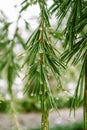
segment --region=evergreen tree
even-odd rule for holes
[[[19,65],[16,56],[13,51],[15,44],[21,43],[25,51],[26,55],[23,66],[21,67],[27,66],[27,72],[25,75],[26,81],[25,88],[25,92],[29,92],[30,96],[36,96],[39,101],[40,99],[41,105],[42,116],[41,129],[44,130],[49,130],[49,123],[48,119],[49,115],[49,105],[57,110],[57,108],[53,95],[51,91],[51,86],[49,82],[49,74],[50,74],[55,78],[58,83],[58,87],[62,89],[61,80],[61,78],[62,70],[66,68],[66,64],[70,63],[74,65],[74,66],[80,63],[81,67],[80,73],[72,103],[71,110],[74,105],[74,111],[82,99],[83,101],[83,95],[84,97],[84,113],[85,129],[87,129],[87,95],[87,1],[85,0],[53,0],[53,4],[49,9],[46,0],[24,0],[21,4],[21,9],[17,22],[17,26],[14,34],[13,39],[10,40],[8,37],[8,33],[9,27],[12,23],[7,22],[6,19],[2,11],[3,18],[0,19],[0,23],[4,25],[0,28],[1,32],[0,37],[0,73],[2,73],[2,70],[6,68],[7,78],[6,76],[8,83],[8,91],[10,95],[12,100],[13,100],[13,94],[12,87],[19,68]],[[19,32],[18,23],[21,17],[21,13],[34,4],[38,4],[40,9],[40,13],[39,15],[40,21],[38,26],[31,35],[28,39],[26,43],[24,41]],[[60,28],[64,23],[64,29],[62,26],[62,37],[64,38],[63,43],[61,43],[64,49],[64,51],[60,54],[55,45],[53,41],[59,39],[60,32]],[[58,25],[57,26],[56,30],[53,30],[50,23],[50,17],[54,13],[56,16]],[[26,27],[28,28],[28,24],[25,20]],[[19,130],[19,126],[17,126],[18,130]]]

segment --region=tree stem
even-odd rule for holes
[[[47,95],[45,89],[46,89],[45,84],[45,82],[42,83],[44,84],[40,87],[42,87],[41,92],[42,90],[41,101],[41,105],[42,115],[41,126],[41,130],[49,130],[49,121],[48,120],[49,112],[47,99]],[[44,32],[46,28],[45,25],[44,16],[44,12],[43,12],[45,9],[45,0],[42,0],[41,5],[40,3],[41,15],[41,35],[40,40],[41,44],[44,44],[44,39],[45,41],[44,36]],[[41,66],[42,68],[44,63],[43,54],[41,54],[40,58],[41,64]]]
[[[85,69],[85,86],[84,99],[85,97],[84,102],[85,102],[84,107],[84,129],[87,130],[87,60],[86,58]]]
[[[46,94],[44,90],[42,91],[41,104],[42,115],[41,128],[43,130],[49,130],[49,123],[48,119],[49,113],[47,99]]]

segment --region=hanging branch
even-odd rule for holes
[[[49,20],[48,7],[47,9],[46,1],[44,0],[40,1],[38,3],[40,7],[40,23],[36,30],[31,35],[26,43],[27,53],[27,55],[24,62],[23,67],[27,62],[27,72],[25,76],[26,79],[27,77],[27,81],[25,87],[25,92],[28,90],[31,96],[35,96],[39,97],[39,98],[41,102],[42,120],[41,126],[42,130],[48,130],[49,128],[48,116],[49,114],[49,105],[50,105],[56,109],[57,109],[57,107],[56,105],[52,94],[50,85],[49,80],[49,73],[51,73],[57,80],[61,80],[59,78],[62,69],[65,69],[65,66],[61,59],[58,57],[58,53],[54,46],[53,47],[49,32],[50,23]]]
[[[79,77],[76,88],[74,96],[73,102],[74,110],[79,103],[79,102],[83,96],[83,94],[84,94],[84,101],[85,103],[83,107],[84,109],[84,114],[85,116],[84,121],[85,127],[83,128],[87,129],[87,104],[86,106],[87,98],[86,92],[87,88],[87,83],[86,70],[84,66],[85,66],[83,61],[86,61],[87,59],[87,54],[85,57],[85,55],[87,51],[87,18],[87,1],[83,0],[75,0],[70,1],[70,0],[65,1],[61,1],[55,0],[53,4],[50,9],[52,13],[55,13],[56,11],[56,15],[58,20],[58,25],[57,30],[62,22],[63,23],[64,18],[67,18],[67,23],[66,21],[65,29],[63,30],[65,34],[65,40],[63,46],[65,49],[62,55],[61,54],[61,58],[65,60],[67,64],[70,61],[72,61],[72,64],[75,65],[79,63],[80,61],[82,64],[81,71]],[[85,90],[84,87],[84,76],[85,78]],[[87,69],[87,61],[86,64],[85,62]],[[83,93],[82,92],[84,91],[84,93]]]
[[[84,126],[85,130],[87,129],[87,52],[86,52],[85,65],[85,83],[84,96]]]
[[[18,24],[20,17],[20,15],[18,18],[16,22],[16,25],[15,32],[12,39],[9,39],[8,35],[9,33],[9,28],[12,23],[9,23],[5,17],[5,14],[4,16],[2,12],[3,17],[2,15],[2,25],[0,29],[1,29],[0,40],[1,41],[0,44],[0,73],[1,75],[4,70],[6,72],[6,76],[8,85],[8,87],[7,91],[10,97],[9,104],[9,110],[11,110],[11,114],[12,114],[15,120],[15,125],[16,123],[17,130],[20,130],[20,126],[19,122],[17,118],[16,108],[14,104],[15,104],[15,99],[14,101],[15,97],[14,99],[13,89],[12,86],[13,88],[14,81],[18,73],[19,67],[19,62],[17,61],[16,54],[14,52],[14,48],[15,44],[17,44],[20,40],[18,36],[19,35],[18,30]],[[23,44],[22,38],[21,40],[22,44],[21,42],[22,46]],[[21,36],[19,37],[21,38]]]

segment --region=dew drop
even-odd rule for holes
[[[42,28],[40,26],[39,30],[42,31]]]
[[[44,69],[45,68],[45,64],[43,64]]]
[[[35,63],[38,63],[37,59],[36,61],[35,59]]]
[[[42,121],[41,125],[43,126],[44,124]]]
[[[41,48],[39,51],[39,54],[43,54],[43,50]]]
[[[40,72],[40,69],[39,68],[35,71]]]
[[[32,94],[31,92],[31,96],[34,96],[33,92]]]
[[[43,85],[43,83],[44,82],[40,81],[40,85]]]
[[[69,101],[69,98],[65,99],[68,101]]]
[[[56,100],[59,100],[59,97],[56,97]]]
[[[42,95],[42,91],[41,90],[39,94]]]
[[[56,36],[55,32],[53,35]]]

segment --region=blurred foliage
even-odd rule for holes
[[[67,125],[61,125],[63,126],[59,125],[55,127],[49,129],[52,130],[83,130],[83,123],[81,122],[79,123],[74,123],[70,125],[69,124]],[[29,129],[32,130],[42,130],[39,128],[35,128],[37,129]]]
[[[24,113],[31,112],[40,112],[41,110],[40,106],[40,102],[37,102],[39,101],[35,98],[31,98],[33,97],[29,98],[30,99],[26,98],[28,99],[18,100],[19,99],[15,100],[16,110],[19,112],[26,112]],[[60,97],[62,98],[57,99],[55,98],[54,100],[58,109],[66,108],[70,108],[72,103],[73,99],[72,97],[67,100],[67,99]],[[0,112],[4,112],[8,113],[8,110],[10,106],[9,105],[9,101],[6,101],[6,100],[0,103]],[[82,107],[83,101],[83,100],[79,103],[79,107]],[[51,111],[52,108],[50,104],[49,103],[49,108]],[[19,105],[16,105],[17,104]],[[74,106],[73,107],[74,109]]]
[[[4,101],[4,97],[0,94],[0,103]]]

